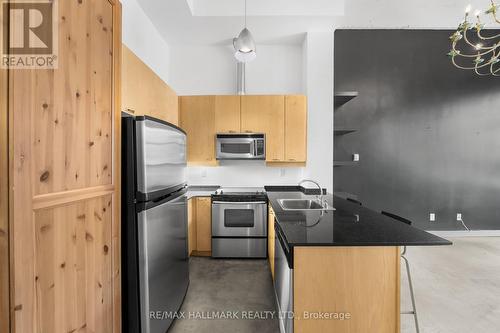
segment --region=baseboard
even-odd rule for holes
[[[198,251],[194,250],[191,252],[191,256],[204,257],[211,257],[211,251]]]
[[[463,230],[455,230],[451,231],[426,231],[440,237],[447,238],[447,237],[451,238],[456,237],[456,238],[465,237],[500,237],[500,230],[473,230],[469,231]]]

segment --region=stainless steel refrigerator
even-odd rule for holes
[[[186,135],[183,130],[169,123],[147,116],[134,117],[124,113],[122,117],[122,308],[123,332],[146,333],[165,333],[172,323],[175,311],[179,310],[187,290],[189,281],[187,235],[186,160]]]

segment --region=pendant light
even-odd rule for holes
[[[244,63],[252,61],[256,58],[256,48],[254,40],[251,33],[247,28],[247,0],[245,0],[245,27],[240,33],[237,38],[233,38],[233,45],[235,49],[235,58],[240,62],[244,62]]]

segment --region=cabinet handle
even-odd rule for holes
[[[229,133],[236,133],[236,131],[230,130]]]
[[[296,161],[296,159],[289,159],[289,161]]]

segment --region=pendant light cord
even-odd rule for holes
[[[245,28],[247,28],[247,0],[245,0]]]

